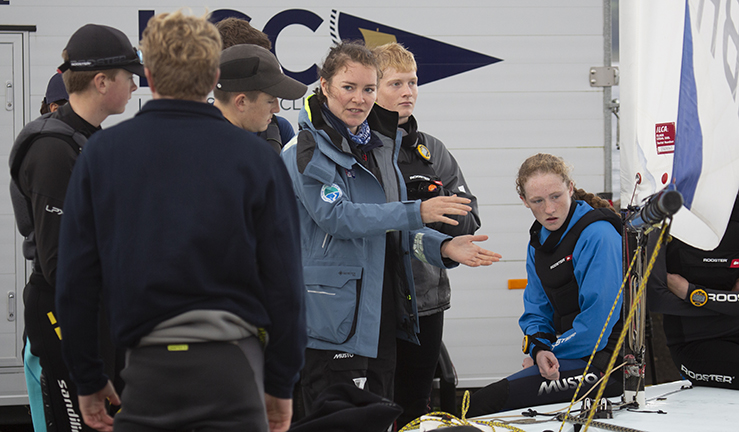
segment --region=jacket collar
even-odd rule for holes
[[[136,115],[142,115],[157,112],[165,112],[176,111],[179,113],[201,115],[209,116],[220,120],[227,121],[219,109],[209,103],[177,99],[155,99],[147,102]]]
[[[305,108],[308,118],[302,118],[300,121],[301,125],[309,122],[314,130],[321,130],[325,132],[334,146],[341,151],[345,153],[351,153],[348,142],[335,130],[325,120],[321,111],[321,105],[318,99],[315,95],[311,95],[306,99]],[[398,119],[398,113],[387,110],[375,103],[367,119],[372,131],[385,136],[393,140],[396,139]]]
[[[77,114],[73,109],[70,103],[67,103],[59,108],[56,112],[52,113],[50,117],[58,119],[70,126],[75,131],[80,133],[89,139],[93,133],[101,129],[101,127],[95,127]]]

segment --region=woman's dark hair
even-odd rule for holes
[[[339,72],[341,68],[346,67],[348,63],[355,62],[368,67],[377,69],[378,81],[381,75],[378,62],[371,50],[366,47],[361,41],[342,41],[330,48],[329,52],[318,72],[318,77],[330,83],[333,77]],[[319,85],[314,91],[319,101],[325,104],[327,100]]]

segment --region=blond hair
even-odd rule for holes
[[[382,71],[392,68],[401,73],[413,72],[417,71],[417,65],[413,54],[402,45],[396,42],[392,42],[373,48],[373,53],[377,59],[379,66]]]
[[[149,70],[157,93],[161,95],[178,99],[197,100],[205,98],[214,86],[218,70],[221,48],[221,40],[218,30],[203,17],[186,16],[180,11],[172,13],[163,13],[152,17],[143,33],[141,44],[145,67]]]

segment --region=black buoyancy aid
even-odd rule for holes
[[[739,277],[739,196],[734,204],[733,210],[724,235],[719,245],[711,251],[704,251],[690,246],[677,239],[673,239],[667,246],[666,259],[668,273],[679,274],[692,283],[711,289],[726,291],[731,291]]]
[[[11,199],[19,232],[25,237],[23,248],[24,258],[31,260],[35,258],[35,246],[33,236],[34,227],[30,197],[26,196],[21,190],[19,184],[19,176],[20,168],[26,155],[34,142],[41,137],[56,137],[68,143],[78,155],[88,139],[83,134],[75,130],[66,123],[56,118],[52,117],[53,113],[47,113],[26,125],[16,139],[10,153],[9,161],[11,177],[10,190]]]
[[[279,155],[284,145],[280,132],[277,117],[273,115],[269,124],[266,130],[258,133],[257,135],[261,138],[265,140]]]
[[[562,236],[574,213],[576,203],[573,199],[572,206],[565,222],[559,230],[552,232],[542,246],[539,241],[539,234],[542,228],[541,223],[535,222],[530,231],[531,237],[531,244],[535,251],[535,268],[538,277],[554,311],[553,321],[556,332],[560,335],[572,328],[573,321],[580,312],[579,301],[579,287],[574,272],[574,266],[572,262],[572,254],[583,230],[592,223],[601,220],[610,222],[620,235],[622,227],[621,218],[611,210],[602,208],[592,210],[581,217],[572,227],[562,239]]]

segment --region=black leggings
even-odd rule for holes
[[[395,400],[403,409],[403,413],[397,418],[397,427],[401,428],[411,421],[429,412],[431,391],[440,352],[443,332],[444,312],[439,312],[434,314],[419,317],[420,332],[418,336],[421,345],[398,339],[397,344],[397,359],[395,375]]]
[[[56,317],[54,289],[45,282],[42,276],[34,273],[24,290],[24,300],[25,310],[24,315],[26,330],[30,344],[32,354],[38,357],[42,371],[41,381],[47,430],[60,432],[85,430],[90,431],[94,430],[84,425],[79,409],[76,387],[69,378],[69,374],[61,354],[61,334]]]
[[[739,336],[734,336],[718,339],[702,340],[678,345],[670,346],[671,356],[683,377],[690,380],[693,385],[733,389],[739,389]]]
[[[534,365],[504,379],[483,388],[472,395],[467,416],[472,417],[520,408],[570,401],[582,377],[586,362],[579,359],[573,360],[559,359],[560,369],[560,379],[555,381],[547,380],[541,376],[538,367]],[[604,393],[604,397],[612,397],[620,395],[623,391],[622,375],[620,371],[611,375]],[[592,365],[577,396],[583,396],[604,374]],[[591,393],[590,397],[595,397],[595,393]]]

